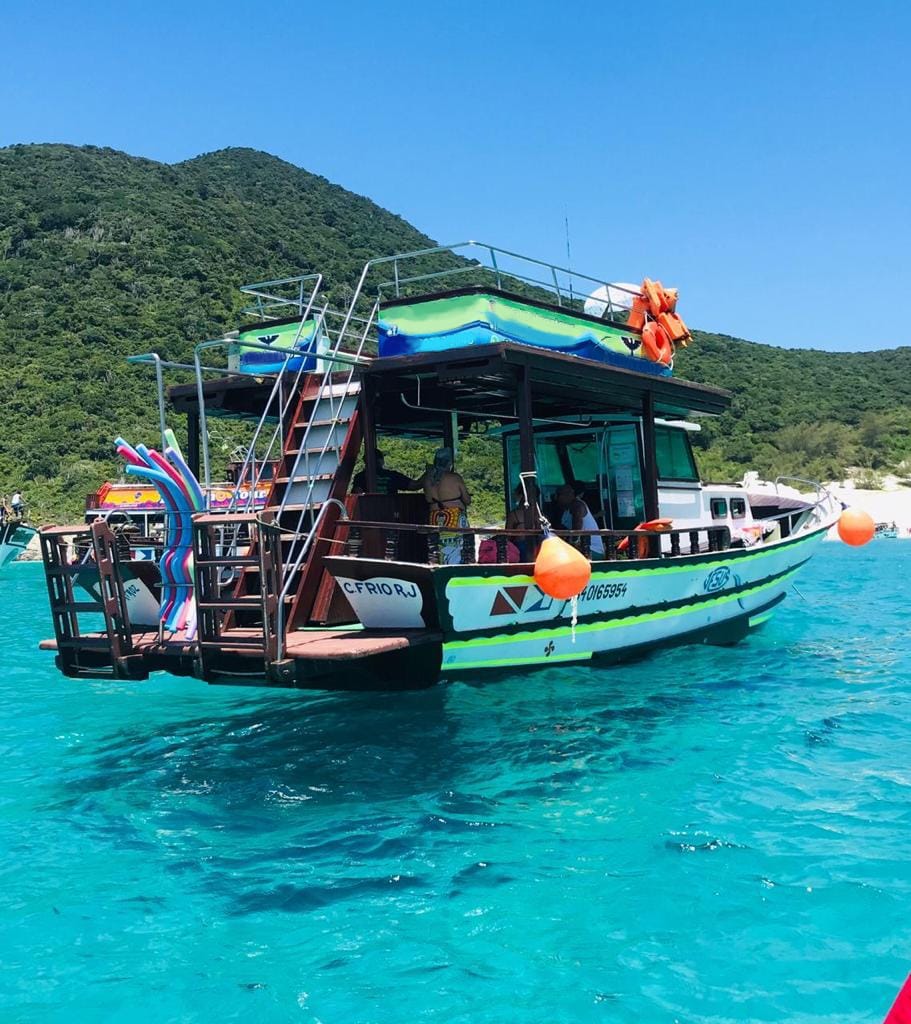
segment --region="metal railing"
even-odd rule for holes
[[[315,296],[322,284],[322,275],[316,273],[242,285],[238,290],[243,294],[253,297],[256,301],[251,305],[243,308],[241,312],[246,315],[255,315],[264,320],[282,318],[274,314],[277,309],[283,310],[282,316],[288,316],[288,308],[296,308],[297,314],[301,319],[305,319],[305,312],[312,307]],[[312,281],[317,283],[310,288]]]
[[[311,415],[297,445],[298,450],[297,461],[303,456],[308,469],[308,486],[301,500],[299,495],[292,501],[293,481],[289,480],[277,511],[280,522],[289,505],[301,505],[296,523],[291,529],[293,534],[303,534],[308,514],[312,514],[313,494],[317,481],[312,465],[319,467],[330,448],[335,448],[337,470],[343,439],[336,439],[336,430],[351,419],[344,416],[345,402],[354,395],[355,374],[364,361],[364,349],[379,306],[375,303],[369,317],[356,319],[364,325],[353,351],[344,351],[345,329],[340,330],[333,348],[322,357],[327,363],[315,395],[311,399]],[[311,459],[308,444],[315,423],[317,412],[326,404],[329,409],[325,439],[316,451],[315,460]],[[288,587],[301,563],[300,553],[291,551],[298,557],[288,559],[290,564],[284,571],[284,586]],[[322,513],[322,507],[304,540],[301,550],[308,550]],[[354,316],[345,315],[345,325],[351,325]],[[335,370],[336,365],[343,368],[339,371]]]
[[[622,323],[634,297],[640,293],[638,287],[625,284],[617,284],[561,266],[473,240],[447,245],[442,245],[369,260],[364,266],[349,307],[352,312],[356,307],[371,273],[377,268],[391,266],[393,276],[376,284],[377,295],[381,298],[390,289],[396,298],[402,297],[403,289],[412,285],[475,273],[491,280],[497,289],[514,290],[516,283],[546,292],[545,298],[560,306],[568,305],[574,309],[595,290],[599,292],[598,301],[604,308],[600,318]],[[445,255],[453,256],[454,266],[403,275],[401,264]]]
[[[375,557],[389,561],[414,561],[418,564],[441,564],[445,561],[446,545],[458,540],[458,564],[479,564],[480,550],[479,539],[493,540],[496,558],[483,560],[503,565],[510,561],[509,544],[525,546],[523,562],[534,560],[534,554],[542,539],[542,529],[453,528],[424,524],[388,523],[346,519],[344,525],[347,532],[345,543],[346,553],[353,557]],[[731,546],[731,531],[726,525],[703,525],[658,531],[628,530],[605,530],[587,531],[551,530],[552,535],[565,539],[593,561],[636,560],[646,558],[670,557],[728,550]],[[400,558],[402,538],[407,535],[420,541],[422,559]],[[603,553],[592,552],[592,543],[595,537],[602,539]]]
[[[205,407],[205,395],[204,391],[202,353],[216,348],[233,346],[267,351],[272,355],[283,360],[282,368],[276,376],[271,395],[281,391],[280,379],[287,366],[290,359],[307,355],[296,349],[304,326],[311,314],[316,297],[322,285],[322,275],[316,274],[305,278],[289,280],[312,281],[313,285],[306,303],[299,309],[300,319],[297,332],[290,348],[277,350],[262,342],[248,340],[242,341],[236,337],[223,337],[202,342],[196,345],[194,351],[194,363],[199,413],[199,422],[204,480],[206,490],[210,485],[210,461],[208,428]],[[264,413],[260,420],[260,428],[265,418]],[[318,329],[314,334],[315,339],[319,338]],[[258,373],[254,376],[270,376]],[[302,366],[306,364],[305,357],[302,361]]]
[[[296,580],[296,575],[317,536],[320,525],[329,507],[337,507],[342,520],[347,520],[347,511],[343,502],[329,497],[322,505],[295,558],[290,570],[286,570],[283,575],[283,585],[278,598],[276,618],[276,629],[279,661],[284,657],[285,641],[286,606],[290,597],[290,591]]]
[[[185,371],[194,373],[201,371],[216,373],[228,377],[248,377],[249,374],[229,370],[221,367],[183,363],[162,359],[157,352],[150,352],[127,357],[127,362],[136,365],[150,364],[154,366],[156,375],[157,403],[159,418],[159,426],[162,451],[166,446],[165,433],[166,427],[164,383],[163,369],[167,369]],[[226,343],[237,339],[224,339]]]
[[[291,352],[281,352],[284,358],[281,369],[276,376],[274,383],[239,470],[235,489],[226,512],[249,511],[255,506],[255,490],[262,482],[266,467],[272,462],[277,442],[276,458],[280,459],[289,410],[297,400],[302,376],[312,371],[308,368],[308,356],[312,354],[316,359],[320,358],[316,351],[309,353],[296,350],[296,342],[300,335],[300,327]],[[271,419],[276,422],[264,451],[257,458],[257,446],[264,428]],[[326,307],[316,314],[314,340],[324,335]],[[245,508],[240,508],[242,487],[247,480],[248,491]],[[300,365],[291,369],[294,355],[300,356]]]

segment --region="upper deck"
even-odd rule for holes
[[[513,419],[517,394],[526,387],[534,403],[534,416],[555,417],[621,411],[639,411],[645,399],[652,402],[654,414],[673,418],[695,414],[718,415],[730,405],[731,393],[719,388],[641,372],[570,354],[552,352],[515,342],[500,342],[442,351],[376,358],[360,370],[365,384],[376,397],[376,421],[418,423],[447,409],[490,418]]]
[[[514,391],[516,367],[527,364],[536,398],[550,407],[552,414],[569,400],[571,412],[580,393],[589,412],[640,407],[646,394],[653,395],[656,411],[663,415],[714,414],[728,406],[724,392],[672,379],[672,359],[661,361],[644,341],[645,327],[658,325],[658,312],[636,315],[637,303],[645,303],[646,285],[616,284],[474,241],[368,260],[343,312],[334,311],[318,294],[322,279],[315,276],[245,286],[242,291],[256,301],[243,312],[257,317],[257,322],[198,348],[225,345],[230,357],[225,374],[172,387],[168,392],[176,410],[193,415],[203,403],[209,415],[260,417],[267,405],[275,376],[290,376],[289,372],[350,374],[353,369],[378,381],[378,392],[389,390],[382,380],[413,378],[418,369],[423,382],[458,371],[493,392],[471,396],[487,415],[508,414],[508,402],[498,401]],[[449,397],[468,397],[448,380]],[[412,419],[404,402],[398,411],[402,420]],[[487,369],[472,370],[469,365],[487,360]]]

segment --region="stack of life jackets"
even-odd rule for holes
[[[634,297],[627,324],[630,328],[641,332],[643,353],[647,358],[664,365],[670,365],[676,345],[686,346],[692,334],[675,311],[678,297],[677,289],[666,289],[658,282],[645,278],[641,287],[640,294]]]

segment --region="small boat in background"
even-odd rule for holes
[[[23,520],[14,518],[4,518],[0,523],[0,567],[12,562],[22,554],[28,546],[37,531]]]
[[[897,539],[899,536],[898,528],[895,522],[890,523],[883,522],[875,524],[875,528],[874,539]]]

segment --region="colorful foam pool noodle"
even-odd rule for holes
[[[159,563],[162,573],[163,590],[161,615],[166,629],[176,631],[182,616],[183,606],[190,596],[187,592],[192,582],[183,571],[182,549],[188,548],[191,538],[189,499],[171,469],[160,455],[141,445],[135,450],[145,464],[141,466],[127,467],[127,472],[148,477],[157,484],[164,500],[168,517],[168,529],[166,535],[166,549]]]
[[[121,438],[116,439],[117,450],[127,463],[127,473],[145,477],[154,482],[161,494],[166,513],[165,549],[159,561],[162,583],[160,614],[165,628],[172,632],[185,631],[188,639],[195,637],[197,621],[195,601],[192,537],[192,514],[205,509],[205,499],[198,481],[186,463],[172,431],[166,430],[165,437],[167,458],[158,452],[143,445],[134,448]]]
[[[172,523],[179,522],[179,499],[175,494],[174,484],[169,476],[160,470],[147,465],[127,465],[126,474],[144,476],[156,483],[164,501],[169,522],[165,538],[165,549],[159,562],[162,578],[161,616],[166,628],[172,629],[172,622],[182,597],[179,591],[182,581],[174,571],[174,556],[183,545],[180,541],[184,531]]]
[[[197,512],[205,510],[206,505],[202,490],[194,474],[186,463],[171,431],[166,431],[166,440],[168,444],[165,454],[173,465],[174,469],[181,479],[184,491],[188,494],[192,509]],[[196,635],[196,612],[195,599],[185,602],[182,627],[190,640]],[[188,551],[184,561],[183,571],[186,579],[195,583],[195,568],[193,562],[192,551]]]
[[[159,609],[160,618],[163,623],[167,621],[178,595],[173,578],[169,570],[170,559],[166,557],[167,552],[176,541],[175,526],[172,515],[166,514],[165,551],[159,561],[162,585]],[[140,453],[125,441],[121,436],[114,440],[117,452],[128,463],[127,474],[147,476],[148,465]],[[162,488],[162,497],[168,514],[171,505],[171,495],[167,488]]]
[[[206,501],[202,490],[196,477],[184,459],[182,452],[172,431],[168,428],[165,432],[166,449],[165,454],[179,474],[190,497],[192,507],[198,512],[206,510]],[[190,640],[195,637],[197,625],[197,611],[194,599],[185,604],[185,615],[183,627],[187,636]],[[188,553],[185,561],[184,570],[187,578],[195,582],[195,569],[192,559],[192,553]]]
[[[176,465],[193,495],[196,511],[204,511],[206,507],[206,500],[198,480],[184,459],[181,449],[172,430],[168,427],[165,431],[165,438],[166,442],[165,455]]]

